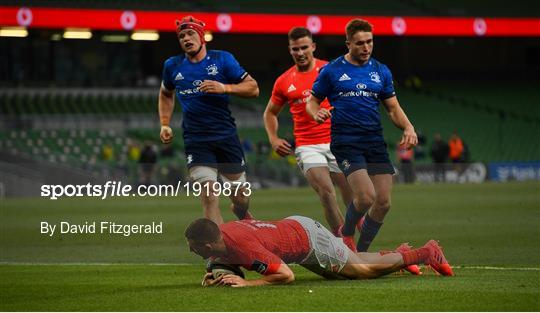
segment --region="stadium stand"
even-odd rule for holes
[[[507,91],[498,87],[500,83],[471,84],[450,82],[429,82],[418,88],[401,86],[397,88],[400,101],[418,129],[426,136],[428,149],[434,133],[440,133],[447,139],[453,131],[457,131],[467,144],[471,152],[471,161],[491,162],[504,160],[525,161],[540,159],[540,150],[538,146],[525,140],[520,140],[540,131],[540,113],[534,103],[539,103],[538,95],[531,86],[515,84]],[[0,92],[0,113],[14,120],[21,117],[32,117],[62,115],[71,117],[81,115],[118,117],[132,115],[151,120],[156,108],[155,89],[135,89],[115,90],[109,89],[86,91],[82,89],[65,89],[61,91],[52,89],[32,89],[31,91],[13,92]],[[235,101],[233,108],[240,116],[239,125],[248,121],[252,123],[239,129],[240,137],[249,139],[254,145],[267,140],[261,121],[261,114],[266,96],[254,101]],[[78,135],[67,130],[60,130],[57,135],[64,140],[72,139],[84,143],[78,148],[81,152],[94,151],[94,158],[98,153],[96,144],[102,144],[109,140],[116,143],[114,135],[106,136],[98,141],[100,132],[93,130]],[[148,141],[158,145],[159,139],[154,129],[127,128],[128,137],[139,142]],[[47,158],[54,159],[54,152],[68,151],[67,155],[76,160],[91,160],[90,155],[83,153],[79,155],[73,150],[45,140],[44,144],[53,154]],[[44,151],[34,147],[34,143],[39,137],[40,131],[30,131],[25,135],[9,134],[16,137],[27,136],[29,140],[26,145],[19,143],[13,147],[34,154],[39,154]],[[390,150],[399,139],[400,132],[392,126],[388,118],[384,116],[383,125]],[[287,127],[281,130],[284,137],[291,137],[289,112],[284,110],[282,120]],[[174,149],[184,149],[179,139],[174,145]],[[114,146],[115,150],[125,152],[126,147]],[[421,164],[430,162],[429,158],[418,160]],[[521,100],[517,101],[513,95],[519,94]],[[124,141],[116,145],[125,145]],[[44,137],[49,133],[44,130]]]
[[[130,179],[137,180],[136,162],[126,157],[129,144],[148,142],[160,147],[157,129],[156,99],[163,60],[179,50],[173,33],[162,33],[159,42],[106,43],[99,39],[106,33],[97,29],[93,38],[87,41],[51,40],[56,29],[29,29],[31,35],[26,39],[5,38],[5,49],[0,49],[0,136],[0,149],[94,171],[110,173],[117,171],[129,172]],[[446,140],[454,130],[464,139],[470,150],[471,161],[525,161],[540,160],[540,149],[530,137],[540,132],[540,99],[536,90],[537,44],[524,38],[450,38],[378,37],[376,55],[392,68],[397,85],[400,102],[427,142],[424,148],[428,150],[435,133],[441,133]],[[339,0],[331,2],[268,0],[259,1],[237,0],[224,2],[207,0],[189,1],[158,0],[150,2],[139,0],[28,0],[25,6],[138,9],[147,10],[331,14],[437,16],[526,16],[527,12],[537,12],[539,3],[529,0],[518,3],[491,1],[489,5],[466,1],[432,0],[391,0],[351,6],[351,1]],[[241,138],[249,140],[254,146],[254,152],[247,155],[250,174],[282,181],[304,183],[294,165],[294,159],[276,159],[269,151],[261,117],[276,77],[290,65],[290,56],[286,53],[284,35],[219,34],[212,44],[217,48],[233,51],[259,83],[261,94],[258,99],[241,99],[234,97],[231,108],[237,121]],[[332,59],[344,52],[342,36],[321,36],[318,40],[317,57]],[[159,172],[166,176],[167,168],[173,165],[185,172],[182,140],[174,140],[174,157],[161,159]],[[391,158],[395,160],[394,147],[401,134],[383,113],[383,124]],[[285,109],[280,115],[280,132],[285,139],[292,137],[289,111]],[[101,158],[103,146],[109,142],[115,155],[109,161]],[[522,60],[511,66],[499,64],[509,56]],[[176,105],[175,129],[179,138],[180,105]],[[498,51],[495,57],[484,58],[487,48]],[[4,0],[1,5],[20,5],[19,1]],[[499,75],[516,80],[503,82],[492,76]],[[432,161],[427,157],[415,162],[427,164]],[[465,81],[462,77],[475,77],[477,81]],[[257,57],[251,57],[254,47],[258,49]],[[430,58],[432,54],[440,54],[439,58]],[[410,74],[419,76],[411,81]],[[284,46],[276,49],[278,42]],[[457,46],[460,52],[454,56]]]
[[[59,89],[37,88],[20,88],[16,89],[5,89],[0,92],[0,113],[9,116],[16,116],[34,114],[103,114],[108,115],[138,113],[156,113],[157,92],[155,88],[143,88],[135,89],[131,88],[115,89],[83,89],[79,88]],[[244,101],[240,99],[233,104],[242,110],[253,111],[262,109],[261,101]]]
[[[540,106],[533,104],[540,103],[540,96],[535,86],[513,81],[485,82],[471,81],[428,81],[423,89],[424,92],[436,94],[438,97],[446,98],[450,101],[459,102],[461,106],[476,108],[487,112],[508,115],[509,117],[531,122],[536,121],[540,121]],[[453,96],[448,95],[448,90],[452,90]]]
[[[494,90],[498,90],[495,85],[484,85],[485,90],[475,88],[475,93],[470,94],[459,92],[461,88],[451,83],[440,85],[441,90],[436,92],[424,89],[400,88],[398,92],[400,101],[417,129],[422,131],[427,138],[429,143],[435,133],[440,133],[444,138],[448,138],[454,130],[465,140],[471,152],[471,161],[491,162],[504,160],[521,161],[530,161],[540,159],[540,150],[537,145],[524,139],[535,133],[540,133],[540,119],[532,116],[525,109],[532,106],[536,103],[533,99],[537,96],[529,86],[520,89],[517,85],[511,94],[492,96]],[[399,138],[400,134],[386,117],[383,122],[388,142],[395,143]],[[523,105],[509,108],[508,103],[515,101],[514,93],[519,94],[526,100]]]
[[[0,149],[12,155],[22,155],[47,162],[62,164],[78,168],[106,177],[114,176],[127,177],[130,182],[137,183],[138,179],[138,161],[129,157],[129,145],[136,145],[140,148],[142,144],[147,143],[158,145],[159,141],[158,134],[155,129],[134,129],[123,132],[112,130],[107,131],[91,129],[59,129],[45,130],[22,130],[0,131]],[[247,161],[250,166],[248,173],[278,183],[288,183],[292,181],[301,184],[305,183],[301,175],[294,170],[295,164],[286,159],[273,159],[269,149],[262,151],[257,150],[246,154]],[[156,172],[156,179],[161,182],[170,181],[169,172],[175,172],[175,179],[184,178],[185,172],[185,159],[183,153],[183,144],[181,140],[175,140],[172,147],[174,154],[170,157],[159,157]],[[240,131],[241,138],[248,138],[254,142],[266,142],[266,135],[263,129],[259,128],[251,129],[247,128]],[[111,151],[111,155],[108,159],[103,155],[106,145]]]

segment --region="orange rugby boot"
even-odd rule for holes
[[[444,276],[455,276],[452,269],[445,257],[442,250],[437,241],[433,240],[430,240],[423,246],[429,249],[430,255],[424,264],[431,266],[431,268],[440,274]]]

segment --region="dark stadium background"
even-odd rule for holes
[[[129,36],[131,31],[92,29],[91,40],[63,39],[64,27],[28,27],[26,38],[0,37],[0,311],[389,311],[539,311],[540,251],[540,139],[540,6],[538,1],[391,0],[375,1],[193,0],[40,0],[26,1],[0,0],[0,34],[14,22],[13,16],[22,6],[27,8],[154,11],[176,12],[245,13],[388,17],[448,19],[507,18],[529,21],[526,28],[499,27],[507,35],[466,35],[380,35],[376,27],[374,55],[392,70],[399,101],[425,142],[416,149],[412,181],[405,178],[394,147],[401,134],[382,113],[388,151],[398,171],[392,197],[392,208],[370,251],[388,250],[405,240],[418,247],[431,238],[439,239],[457,276],[445,279],[426,269],[422,277],[399,274],[368,281],[326,281],[295,265],[296,281],[291,285],[265,289],[231,290],[227,288],[204,290],[199,286],[204,267],[202,260],[190,253],[182,234],[188,223],[202,214],[199,199],[182,191],[178,197],[64,197],[56,201],[39,195],[44,184],[68,185],[120,181],[125,184],[175,184],[186,179],[179,104],[172,119],[176,137],[170,148],[160,144],[157,100],[163,62],[180,51],[171,18],[169,31],[160,30],[158,41],[103,42],[103,36]],[[293,157],[279,158],[270,150],[261,119],[275,79],[293,63],[287,49],[286,34],[213,32],[209,48],[230,51],[258,82],[262,94],[256,99],[231,98],[231,108],[246,148],[248,178],[254,189],[249,208],[259,219],[276,220],[296,213],[324,221],[320,200],[302,177]],[[43,235],[40,231],[41,222],[79,224],[106,221],[129,225],[163,221],[163,235],[72,234]],[[454,131],[463,139],[469,150],[460,164],[445,163],[445,182],[435,182],[434,167],[429,151],[437,132],[447,141]],[[346,53],[344,35],[315,35],[316,57],[329,60]],[[292,139],[291,118],[286,108],[280,116],[280,136]],[[220,200],[224,220],[234,219],[225,196]]]
[[[104,35],[117,34],[126,35],[130,32],[94,30],[90,40],[61,40],[62,29],[30,28],[27,38],[2,37],[0,53],[0,108],[2,115],[0,131],[3,164],[9,165],[14,155],[18,162],[30,163],[37,161],[69,172],[73,168],[88,170],[96,177],[121,177],[134,184],[138,181],[137,156],[127,157],[130,145],[142,150],[148,144],[160,155],[156,102],[163,62],[169,56],[181,53],[173,32],[161,32],[159,41],[128,41],[124,43],[108,43],[101,41]],[[425,143],[416,151],[419,181],[431,182],[429,149],[435,133],[441,133],[446,141],[454,130],[463,138],[469,150],[467,162],[482,162],[492,173],[484,173],[480,179],[520,179],[516,175],[501,178],[494,174],[500,167],[490,167],[491,162],[540,161],[540,149],[530,134],[539,133],[540,121],[537,92],[540,48],[538,37],[517,37],[377,36],[377,29],[374,56],[391,67],[402,105],[423,137]],[[242,139],[249,141],[254,151],[249,152],[250,176],[262,186],[305,183],[291,160],[272,160],[263,129],[261,117],[275,78],[293,64],[286,49],[287,42],[285,34],[226,34],[214,32],[208,48],[230,50],[259,83],[262,95],[256,100],[233,99],[232,103]],[[234,1],[217,4],[211,1],[182,2],[154,1],[150,4],[137,1],[97,1],[28,1],[25,6],[146,10],[328,14],[350,14],[356,11],[363,15],[458,17],[463,16],[496,16],[529,17],[537,5],[534,1],[529,1],[530,10],[522,10],[515,4],[492,2],[488,5],[423,1],[389,1],[381,4],[357,5],[343,1],[332,4],[298,1],[293,5],[283,2],[252,2]],[[165,182],[171,171],[179,177],[185,175],[181,141],[178,135],[173,146],[172,157],[159,157],[154,182]],[[343,35],[316,35],[317,48],[316,57],[330,60],[346,52]],[[395,159],[394,146],[400,134],[386,119],[384,125],[391,156]],[[282,137],[292,138],[290,118],[284,109],[281,130]],[[538,163],[518,164],[525,177],[538,175]],[[12,188],[13,183],[4,183],[4,194],[16,194],[32,188]],[[179,136],[180,114],[178,106],[174,125]],[[102,156],[105,145],[111,145],[113,156]],[[41,175],[38,170],[28,174],[47,180],[51,175]],[[21,5],[17,2],[3,1],[5,5]]]
[[[27,38],[2,37],[0,53],[0,110],[1,114],[0,143],[6,180],[18,178],[7,173],[13,159],[23,163],[32,179],[27,188],[14,188],[15,182],[3,182],[3,194],[14,195],[35,190],[37,181],[46,181],[56,177],[74,179],[77,175],[63,175],[74,169],[83,170],[99,179],[114,177],[136,183],[140,180],[136,154],[128,156],[132,148],[141,150],[148,144],[159,155],[153,182],[163,182],[185,177],[183,146],[180,136],[180,112],[177,106],[173,125],[178,135],[168,156],[160,157],[162,147],[158,139],[157,96],[164,59],[180,52],[171,21],[171,32],[160,32],[159,41],[102,42],[104,35],[129,35],[130,32],[94,30],[90,40],[61,39],[62,29],[29,28]],[[374,56],[389,66],[393,73],[399,99],[422,137],[423,143],[416,151],[416,181],[433,182],[429,151],[435,133],[441,133],[446,141],[455,130],[467,145],[466,163],[480,162],[484,167],[467,178],[467,167],[449,168],[449,181],[492,180],[518,180],[539,177],[540,148],[532,134],[538,134],[540,129],[539,96],[537,92],[540,48],[538,36],[499,36],[495,37],[461,36],[379,36],[376,28]],[[364,4],[342,1],[329,3],[297,1],[292,4],[282,1],[199,1],[187,2],[165,1],[52,1],[2,1],[1,5],[10,6],[171,11],[327,14],[358,14],[370,16],[485,17],[535,17],[537,2],[527,1],[514,4],[505,2],[466,2],[398,0]],[[304,185],[304,181],[294,165],[294,159],[279,159],[271,154],[262,125],[261,117],[276,77],[292,65],[285,34],[228,34],[215,32],[208,48],[230,50],[260,85],[260,98],[247,100],[231,98],[242,139],[247,141],[250,178],[261,186]],[[329,60],[346,53],[343,35],[316,35],[316,57]],[[385,134],[391,156],[395,162],[395,144],[401,134],[384,118]],[[290,115],[283,110],[280,133],[284,138],[292,138]],[[36,162],[58,175],[45,175],[29,164]],[[103,156],[104,150],[111,148],[112,156]]]

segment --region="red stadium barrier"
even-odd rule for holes
[[[218,32],[242,33],[279,34],[287,33],[290,28],[296,26],[306,26],[314,33],[328,35],[343,35],[345,25],[350,19],[360,17],[368,20],[373,24],[377,35],[400,36],[497,36],[510,37],[523,36],[536,37],[540,36],[540,18],[520,18],[424,17],[358,16],[271,14],[223,13],[201,12],[130,11],[89,9],[51,8],[35,7],[0,7],[0,27],[13,26],[24,26],[30,28],[40,28],[61,29],[70,27],[100,30],[153,30],[174,32],[174,20],[185,15],[193,15],[206,22],[208,30]]]

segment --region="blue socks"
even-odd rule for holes
[[[357,244],[357,252],[366,252],[368,249],[371,243],[377,234],[382,225],[383,224],[374,220],[366,213],[363,223],[361,227],[361,231],[359,240]]]
[[[355,232],[356,226],[359,220],[364,216],[364,220],[361,226],[360,236],[357,245],[357,252],[366,252],[377,234],[381,228],[382,224],[374,220],[365,212],[359,212],[355,207],[353,202],[350,202],[348,206],[346,211],[345,220],[342,230],[342,236],[353,236]]]
[[[347,208],[344,225],[342,229],[342,234],[345,236],[350,236],[354,235],[355,231],[356,225],[360,219],[365,213],[366,212],[359,212],[355,207],[353,202],[351,201],[347,207]]]

